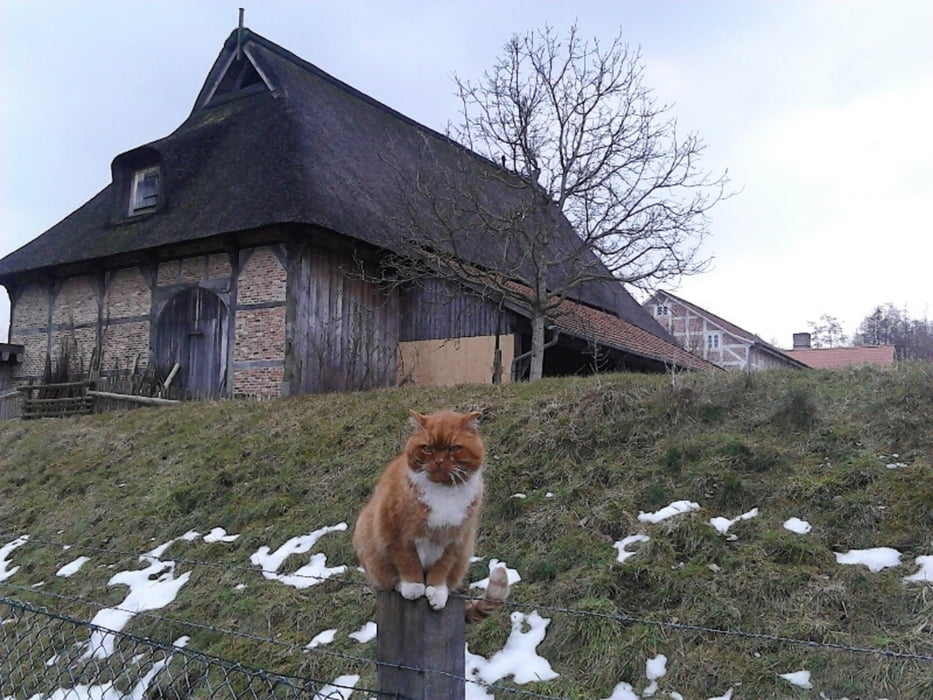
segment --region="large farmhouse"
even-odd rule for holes
[[[427,384],[521,378],[530,340],[529,312],[521,303],[500,301],[438,279],[403,285],[386,285],[384,264],[406,234],[402,214],[419,205],[405,198],[405,181],[428,181],[426,170],[452,191],[479,191],[492,208],[508,209],[512,189],[502,182],[519,177],[365,95],[250,30],[241,28],[231,33],[209,73],[187,119],[169,136],[115,156],[111,184],[38,238],[0,260],[0,281],[11,297],[10,344],[24,349],[11,370],[11,385],[40,380],[48,366],[62,360],[105,376],[148,368],[173,375],[174,385],[203,396],[282,395],[386,386],[409,381]],[[617,283],[606,279],[578,285],[552,321],[551,344],[545,355],[546,375],[591,371],[593,367],[657,372],[668,367],[709,370],[713,365],[677,346],[669,334]],[[495,235],[453,203],[449,216],[460,217],[458,254],[478,269],[508,266]],[[575,235],[558,211],[563,237]]]

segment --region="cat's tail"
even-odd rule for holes
[[[499,608],[507,598],[509,593],[509,583],[505,565],[498,565],[490,574],[489,581],[482,599],[466,601],[465,610],[465,619],[468,624],[479,622],[485,619],[493,612]]]

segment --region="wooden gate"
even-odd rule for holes
[[[179,369],[171,385],[185,389],[190,396],[203,397],[221,396],[225,393],[227,367],[227,310],[222,300],[210,290],[198,287],[184,290],[172,297],[163,309],[157,322],[155,353],[158,367],[171,368],[178,362]]]

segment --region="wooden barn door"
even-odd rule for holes
[[[178,362],[179,370],[171,385],[186,389],[189,396],[212,397],[224,395],[226,380],[226,340],[227,310],[221,299],[211,291],[201,288],[189,288],[178,293],[171,298],[160,314],[157,327],[156,356],[158,365],[168,371]]]

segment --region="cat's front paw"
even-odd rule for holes
[[[419,582],[413,582],[401,581],[396,585],[396,589],[406,600],[414,600],[424,595],[425,595],[425,587],[423,583]]]
[[[447,586],[428,586],[425,590],[425,594],[432,609],[436,610],[440,610],[444,608],[448,599],[449,594],[449,590]]]

